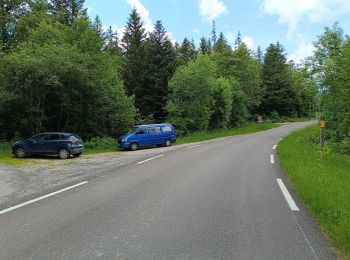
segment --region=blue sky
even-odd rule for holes
[[[209,37],[212,26],[212,20],[215,19],[218,32],[223,32],[231,45],[240,30],[244,42],[254,51],[259,44],[264,50],[270,44],[279,41],[284,46],[288,57],[297,61],[312,54],[313,48],[312,42],[316,40],[318,35],[322,34],[324,26],[330,26],[337,20],[347,35],[350,30],[350,0],[86,0],[85,5],[91,18],[99,15],[106,28],[110,25],[121,33],[133,6],[137,9],[143,20],[146,30],[151,30],[154,23],[158,20],[162,21],[172,40],[180,42],[186,37],[192,39],[197,43],[202,35]]]

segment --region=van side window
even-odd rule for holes
[[[159,127],[150,127],[149,129],[148,127],[149,134],[156,134],[161,132],[161,128]]]
[[[137,134],[146,134],[146,128],[139,128],[137,132]]]
[[[169,126],[164,126],[162,129],[163,132],[172,132],[172,128]]]

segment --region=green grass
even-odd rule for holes
[[[0,142],[0,162],[6,164],[10,166],[17,167],[25,166],[30,165],[39,164],[39,161],[36,159],[24,159],[26,160],[18,159],[14,158],[13,154],[11,149],[12,143],[8,142]]]
[[[339,154],[326,149],[321,152],[318,146],[319,127],[314,125],[291,135],[281,141],[278,147],[278,153],[283,168],[287,173],[292,186],[297,192],[311,211],[331,241],[333,248],[334,246],[344,259],[350,259],[350,156]]]
[[[247,125],[239,128],[212,131],[208,132],[196,133],[189,136],[177,138],[176,145],[188,143],[204,141],[222,137],[233,136],[235,135],[246,134],[262,131],[270,129],[281,126],[281,124],[273,123],[251,123]]]

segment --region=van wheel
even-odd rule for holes
[[[17,148],[15,151],[15,156],[18,158],[22,158],[20,159],[25,158],[27,157],[27,153],[25,149],[21,147]]]
[[[68,159],[70,155],[70,152],[66,149],[60,149],[58,155],[60,159]]]
[[[167,139],[164,144],[166,148],[167,147],[170,147],[172,143],[171,142],[169,139]]]
[[[135,143],[131,143],[130,146],[130,150],[132,151],[136,151],[138,148],[138,144],[134,142]]]

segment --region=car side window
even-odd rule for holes
[[[57,141],[61,139],[59,134],[52,134],[47,138],[46,139],[46,140],[53,141]]]
[[[48,135],[44,134],[39,135],[35,136],[31,139],[36,142],[39,141],[46,140],[44,139],[48,137]]]

